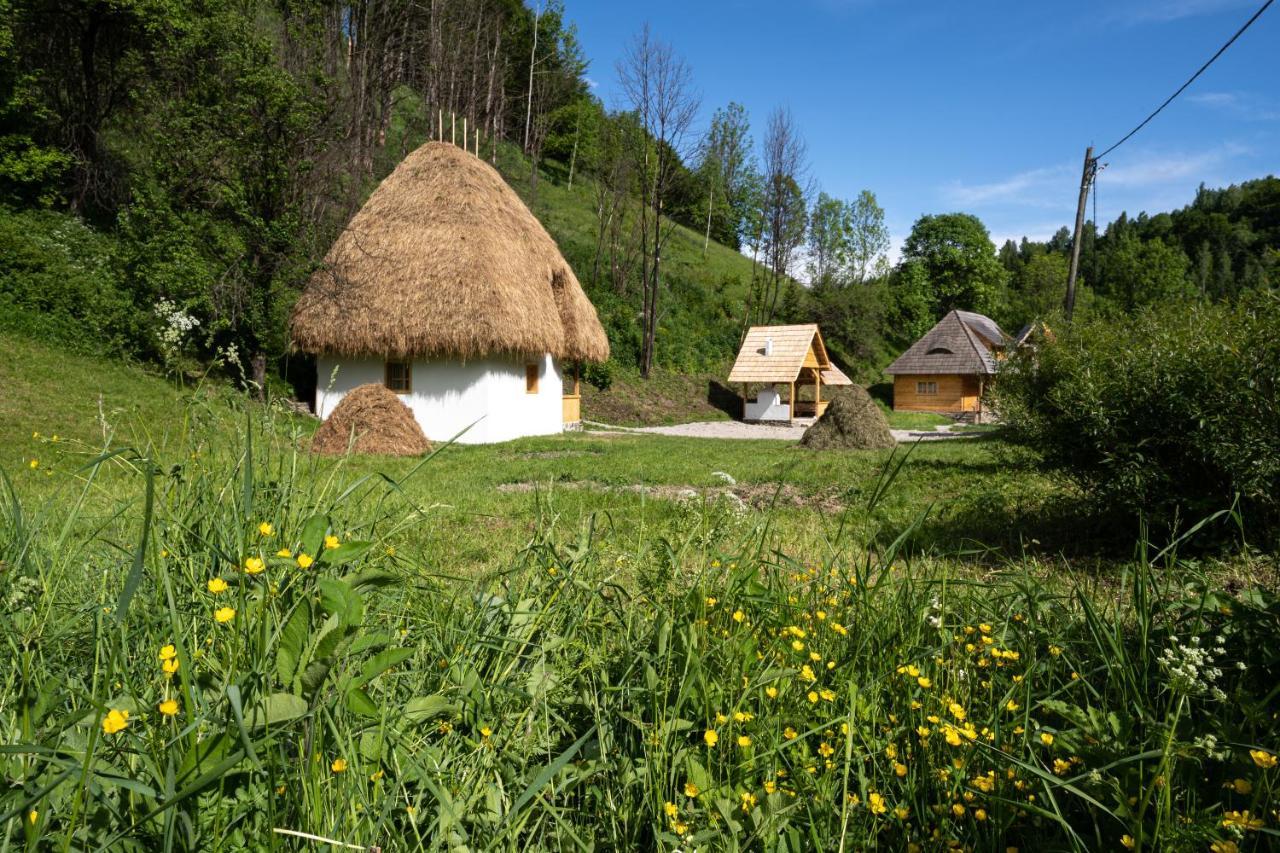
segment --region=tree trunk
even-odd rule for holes
[[[266,398],[266,375],[267,361],[266,354],[261,351],[256,351],[251,358],[251,371],[255,394],[258,400],[265,402]]]

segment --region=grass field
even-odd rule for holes
[[[1035,474],[996,435],[905,451],[814,454],[784,444],[581,434],[478,447],[449,446],[428,460],[316,460],[304,451],[310,421],[248,402],[215,383],[187,392],[133,369],[0,336],[0,597],[0,635],[13,663],[0,678],[0,849],[324,849],[275,829],[381,849],[1035,849],[1263,850],[1274,839],[1280,620],[1268,558],[1243,552],[1221,562],[1123,545],[1080,512],[1071,489]]]

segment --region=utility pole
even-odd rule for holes
[[[1093,178],[1096,174],[1097,164],[1093,154],[1093,146],[1088,146],[1085,156],[1073,237],[1066,294],[1064,306],[1067,323],[1071,321],[1075,302],[1075,292],[1079,266],[1080,248],[1088,195]]]

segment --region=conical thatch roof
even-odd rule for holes
[[[608,341],[594,309],[554,241],[494,168],[457,146],[431,142],[411,153],[378,187],[331,248],[323,268],[312,277],[294,310],[291,327],[294,344],[305,352],[402,358],[438,355],[473,358],[493,353],[552,354],[560,358],[604,361],[609,355]]]
[[[429,452],[431,446],[411,411],[393,392],[382,385],[373,383],[358,386],[346,393],[330,415],[319,427],[313,437],[312,451],[324,455],[342,455],[348,452],[373,455],[416,456]]]

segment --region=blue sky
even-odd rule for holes
[[[1166,98],[1252,14],[1262,0],[1112,0],[1108,2],[891,2],[887,0],[678,0],[565,0],[567,16],[578,28],[596,93],[611,107],[621,102],[615,65],[627,43],[645,22],[690,63],[702,101],[701,131],[714,108],[735,100],[747,107],[757,134],[773,106],[788,106],[808,144],[811,177],[824,191],[848,199],[869,188],[883,205],[896,248],[920,214],[962,211],[978,214],[998,244],[1007,237],[1043,238],[1072,221],[1085,146],[1108,147]],[[1195,84],[1140,133],[1107,157],[1098,184],[1098,217],[1104,224],[1123,210],[1157,212],[1189,203],[1199,183],[1223,185],[1280,171],[1280,5],[1269,9]]]

